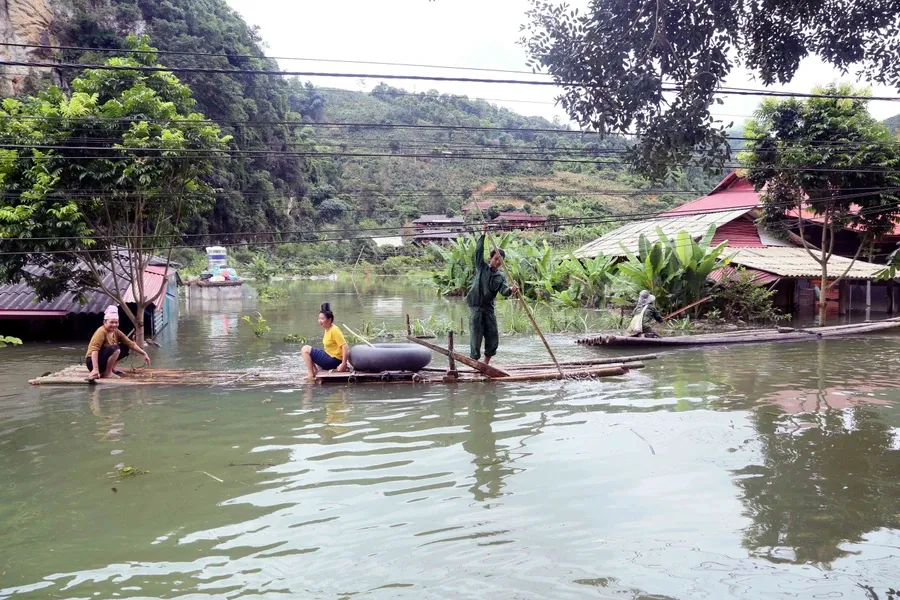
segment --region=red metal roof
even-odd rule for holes
[[[729,247],[755,247],[760,248],[764,246],[761,240],[757,226],[753,221],[745,218],[740,218],[724,224],[717,229],[712,241],[713,246],[725,241]]]
[[[501,212],[493,221],[498,221],[502,220],[511,221],[544,222],[547,220],[547,217],[542,215],[534,215],[520,211]]]
[[[744,271],[752,276],[751,283],[756,286],[761,286],[769,284],[779,280],[779,276],[766,272],[750,268],[745,268]],[[718,282],[724,279],[731,280],[736,280],[739,276],[739,269],[730,265],[721,269],[715,270],[709,275],[708,279]]]
[[[756,192],[751,184],[745,179],[738,176],[736,172],[732,172],[719,183],[708,195],[668,211],[664,216],[674,216],[684,214],[698,214],[745,208],[749,210],[761,206],[760,194]]]
[[[143,290],[145,298],[151,299],[155,305],[161,305],[160,298],[165,292],[163,291],[166,285],[167,271],[166,267],[154,266],[146,266],[143,278]],[[127,303],[132,303],[136,302],[136,298],[137,286],[129,286],[124,295],[124,298]]]
[[[824,216],[816,214],[809,210],[804,208],[801,213],[803,220],[821,223],[824,221]],[[893,231],[886,234],[882,237],[900,237],[900,221],[896,220],[895,219]],[[795,217],[798,215],[798,211],[794,209],[786,212],[788,216]],[[860,208],[856,205],[853,205],[850,210],[855,213]],[[850,225],[846,229],[856,230],[858,226]]]

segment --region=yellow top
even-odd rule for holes
[[[117,345],[121,343],[128,345],[132,350],[139,351],[139,346],[129,338],[120,330],[115,330],[112,332],[107,332],[105,328],[101,326],[94,333],[90,341],[86,356],[89,357],[93,351],[99,351],[105,346]]]
[[[339,327],[333,324],[329,329],[326,330],[323,339],[324,351],[331,356],[339,360],[343,360],[342,347],[347,343]]]

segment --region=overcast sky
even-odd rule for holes
[[[268,55],[321,59],[357,60],[519,70],[527,70],[525,51],[517,42],[521,36],[520,28],[530,3],[526,0],[394,0],[378,2],[367,0],[226,0],[249,24],[259,26]],[[389,81],[391,85],[414,91],[436,90],[486,99],[521,113],[569,121],[564,112],[554,105],[555,88],[537,86],[401,81]],[[419,74],[445,76],[526,79],[543,79],[525,74],[497,73],[285,60],[278,60],[284,70],[381,74]],[[815,85],[838,80],[860,83],[852,76],[841,77],[838,72],[816,60],[807,60],[790,85],[769,88],[807,93]],[[755,97],[726,97],[724,105],[715,110],[723,119],[742,123],[760,101]],[[380,82],[376,79],[312,78],[316,85],[366,91]],[[900,102],[871,102],[870,111],[880,120],[900,112]],[[761,87],[744,71],[734,70],[726,84],[735,87]],[[896,96],[898,90],[872,85],[874,95]],[[569,5],[585,5],[587,0],[576,0]]]

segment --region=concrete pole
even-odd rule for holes
[[[866,320],[870,320],[871,306],[871,280],[866,281]]]

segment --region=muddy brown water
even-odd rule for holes
[[[671,351],[642,371],[600,381],[506,385],[233,388],[29,388],[27,378],[79,361],[83,348],[37,343],[0,351],[0,598],[485,598],[891,598],[888,590],[900,588],[900,335],[884,334],[868,338]],[[301,367],[296,347],[280,341],[287,332],[316,336],[315,308],[326,299],[350,327],[367,320],[402,328],[405,314],[465,316],[464,305],[393,285],[352,286],[340,282],[289,283],[290,301],[261,308],[273,331],[257,340],[241,318],[255,309],[251,300],[231,306],[189,306],[163,335],[164,348],[152,351],[154,366],[204,368]],[[536,335],[502,339],[500,361],[531,361],[544,355]],[[560,359],[594,357],[600,350],[575,346],[571,335],[550,335]],[[115,475],[121,465],[149,472],[122,480]]]

